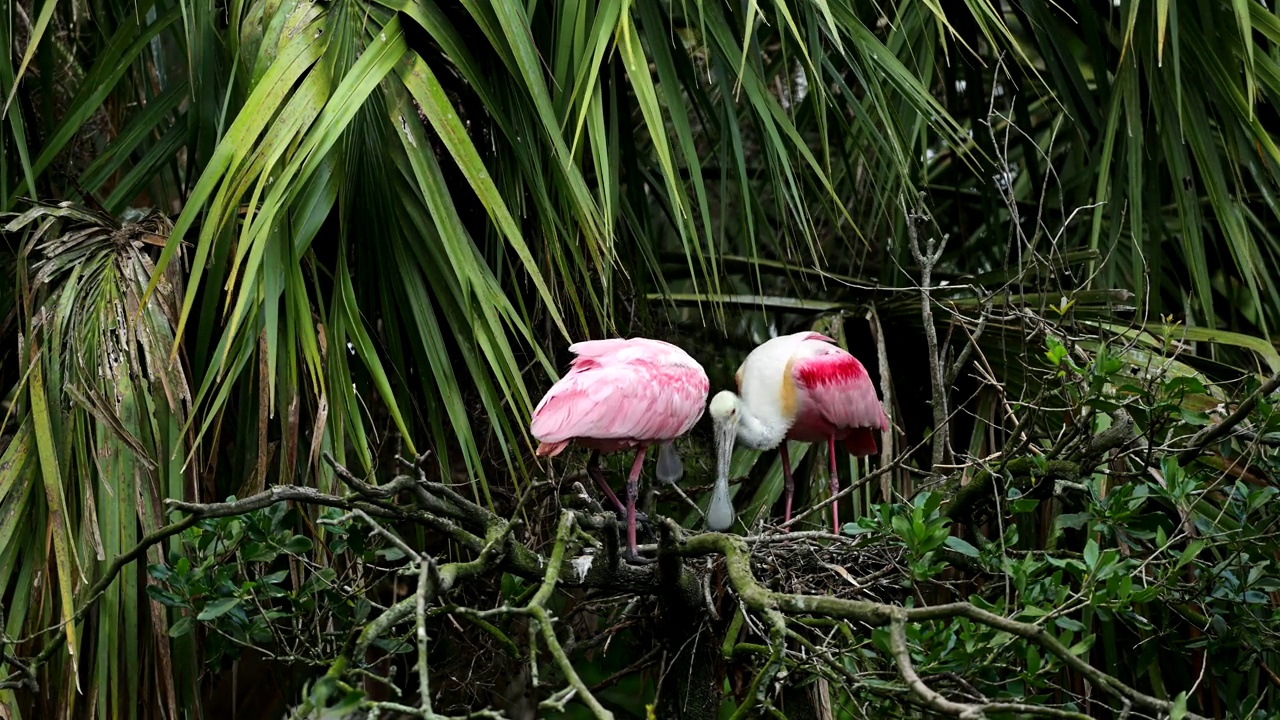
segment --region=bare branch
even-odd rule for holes
[[[415,593],[417,616],[416,634],[418,655],[417,667],[419,678],[420,712],[427,718],[434,718],[436,714],[432,711],[428,664],[428,639],[426,625],[426,610],[429,594],[434,595],[433,579],[438,579],[433,558],[418,557],[419,577],[418,587]]]
[[[983,717],[981,709],[975,706],[951,701],[927,686],[914,669],[905,635],[905,618],[899,615],[892,618],[890,624],[890,645],[896,664],[908,688],[930,707],[940,713],[957,716],[963,720],[970,720]]]
[[[876,345],[878,366],[880,370],[880,387],[883,406],[891,418],[895,412],[892,376],[883,329],[878,312],[873,304],[866,313]],[[889,467],[896,456],[894,452],[894,427],[892,423],[881,432],[880,461],[881,470]],[[887,502],[891,502],[893,497],[892,476],[887,473],[881,476],[880,484],[882,498]]]
[[[978,324],[972,333],[968,334],[968,340],[946,374],[945,381],[945,387],[951,387],[954,383],[960,372],[964,367],[986,328],[994,302],[993,296],[983,303],[979,316]],[[959,325],[967,332],[967,328],[962,321]]]
[[[408,546],[405,542],[373,520],[367,513],[359,509],[355,509],[350,512],[336,519],[321,519],[319,524],[334,526],[341,525],[355,518],[361,519],[378,535],[384,538],[411,558],[417,563],[422,563],[423,559],[418,553]]]
[[[1262,397],[1268,396],[1280,389],[1280,373],[1276,373],[1256,391],[1238,405],[1236,409],[1221,422],[1205,428],[1192,437],[1188,448],[1177,455],[1179,464],[1185,466],[1199,456],[1209,444],[1220,438],[1245,419]]]
[[[906,218],[910,250],[920,267],[921,279],[920,284],[921,312],[926,340],[928,346],[934,420],[933,437],[933,467],[945,464],[948,454],[947,387],[944,381],[943,362],[932,311],[931,285],[933,269],[943,253],[948,238],[944,235],[940,242],[930,237],[922,250],[919,238],[919,227],[928,219],[922,210],[910,210],[903,201],[903,211]]]
[[[716,533],[706,533],[692,537],[683,537],[679,527],[669,520],[666,525],[673,543],[659,551],[694,557],[712,554],[724,555],[730,583],[744,603],[756,611],[776,610],[786,613],[807,614],[852,620],[874,627],[886,627],[896,621],[921,622],[962,617],[1035,643],[1087,678],[1097,687],[1121,701],[1126,699],[1139,706],[1166,713],[1172,709],[1172,702],[1146,695],[1083,661],[1043,627],[1014,620],[983,610],[967,602],[908,608],[883,603],[826,596],[790,594],[769,590],[758,582],[752,573],[746,544],[739,537]],[[1200,716],[1188,713],[1187,718],[1202,720]]]

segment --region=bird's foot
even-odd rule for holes
[[[643,528],[647,531],[650,531],[651,525],[649,516],[645,512],[636,511],[636,518],[637,528]],[[625,510],[619,511],[615,510],[614,513],[619,521],[625,523],[627,519],[627,514]]]
[[[644,566],[656,562],[656,558],[651,558],[640,555],[637,548],[628,548],[621,553],[623,558],[628,564]]]
[[[647,525],[649,524],[649,515],[636,509],[636,523],[639,523]],[[613,513],[614,516],[623,523],[626,523],[627,519],[627,510],[625,506],[622,510],[614,509]]]

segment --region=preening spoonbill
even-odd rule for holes
[[[689,431],[703,415],[710,384],[703,367],[680,348],[665,342],[642,338],[585,341],[572,344],[568,350],[576,355],[567,374],[551,388],[536,407],[531,422],[531,433],[540,443],[537,456],[557,456],[571,441],[592,450],[587,471],[619,510],[628,514],[628,560],[639,562],[636,537],[636,502],[639,478],[648,446],[668,443]],[[625,509],[605,480],[598,464],[600,452],[615,452],[634,448],[636,453],[626,485],[627,501]],[[658,466],[664,481],[674,482],[682,472],[678,459],[663,457]]]
[[[717,478],[707,516],[708,528],[719,531],[729,528],[735,516],[728,498],[728,474],[735,440],[750,448],[765,450],[780,446],[785,481],[787,522],[791,516],[794,484],[785,440],[808,442],[827,441],[830,458],[830,486],[833,496],[839,489],[835,457],[836,443],[841,441],[853,456],[867,456],[877,452],[875,432],[887,429],[888,422],[873,385],[863,365],[849,353],[833,344],[833,340],[816,332],[802,332],[773,338],[753,349],[736,372],[738,395],[728,390],[716,394],[708,408],[714,422],[718,456]],[[832,505],[834,531],[839,534],[838,510]]]

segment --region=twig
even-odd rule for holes
[[[570,687],[599,720],[613,720],[613,714],[601,705],[578,674],[554,632],[553,619],[546,607],[559,581],[568,542],[573,533],[576,522],[574,513],[569,510],[562,510],[550,557],[547,561],[542,583],[527,604],[522,607],[503,606],[485,611],[478,611],[468,608],[457,608],[455,612],[482,617],[500,614],[519,614],[529,616],[533,621],[530,628],[531,649],[530,653],[531,675],[536,686],[537,666],[536,639],[540,635]]]
[[[383,527],[362,510],[358,508],[336,519],[321,519],[318,524],[333,526],[341,525],[356,517],[361,519],[378,535],[386,539],[416,563],[423,563],[423,558],[398,537]]]
[[[419,571],[419,579],[417,591],[415,592],[417,616],[416,631],[417,641],[420,708],[425,718],[435,718],[431,705],[428,661],[428,640],[426,626],[426,610],[428,594],[434,595],[433,581],[439,574],[431,572],[434,568],[434,560],[429,557],[418,557]]]
[[[533,617],[550,652],[569,684],[599,720],[613,720],[613,714],[601,705],[581,678],[557,639],[552,626],[552,620],[545,606],[552,594],[559,578],[568,540],[574,524],[574,514],[570,511],[562,511],[557,533],[542,585],[523,611]]]
[[[749,544],[758,545],[789,543],[799,540],[814,540],[829,541],[833,540],[851,543],[859,543],[863,538],[847,536],[833,536],[829,531],[797,531],[784,534],[771,534],[742,536],[743,541]]]
[[[539,703],[539,709],[546,710],[553,710],[562,713],[566,712],[568,703],[576,696],[576,689],[570,686],[555,693],[550,697]]]
[[[921,278],[920,286],[921,302],[921,312],[929,355],[930,374],[933,388],[932,399],[934,419],[933,442],[933,463],[935,467],[946,462],[948,445],[947,438],[947,388],[944,382],[943,365],[931,306],[933,301],[930,295],[932,271],[945,249],[948,237],[944,235],[939,242],[930,236],[922,252],[917,225],[928,218],[922,212],[908,210],[904,201],[902,206],[907,223],[910,251],[920,266]]]
[[[883,603],[824,596],[791,594],[769,590],[756,580],[751,570],[747,545],[739,537],[718,533],[705,533],[697,536],[682,538],[671,550],[685,557],[698,557],[709,554],[723,554],[730,584],[745,604],[756,611],[777,610],[785,613],[810,614],[857,621],[873,627],[885,627],[900,619],[904,622],[921,622],[962,617],[1035,643],[1087,678],[1094,685],[1120,700],[1126,699],[1145,708],[1168,713],[1173,703],[1143,693],[1092,666],[1074,654],[1053,635],[1040,626],[1024,623],[983,610],[967,602],[908,608]],[[1188,712],[1187,719],[1204,720],[1199,716]],[[672,534],[679,538],[678,528],[672,527]]]
[[[420,504],[426,510],[457,519],[471,519],[460,509],[462,505],[455,506],[434,497],[426,491],[426,474],[417,466],[417,478],[406,475],[397,476],[385,485],[377,486],[366,483],[358,478],[345,467],[338,463],[329,452],[325,450],[323,458],[340,480],[357,494],[384,507],[386,503],[379,502],[391,499],[404,490],[412,491]],[[399,461],[408,464],[402,457],[396,456]],[[424,454],[419,459],[426,459]]]
[[[742,720],[753,715],[752,711],[761,706],[767,707],[771,705],[768,701],[768,685],[782,668],[786,637],[786,625],[784,616],[776,609],[766,608],[762,610],[769,625],[769,653],[768,660],[755,676],[743,702],[732,716],[731,720]]]
[[[788,521],[781,524],[779,528],[788,528],[811,515],[821,511],[829,505],[858,490],[868,483],[902,466],[904,460],[913,456],[914,452],[926,441],[922,441],[909,450],[900,454],[891,462],[871,472],[867,475],[844,487],[837,493],[826,498],[794,516]]]
[[[912,692],[934,710],[944,714],[957,716],[963,720],[983,717],[982,711],[976,706],[950,701],[924,683],[914,669],[905,635],[905,617],[896,614],[890,621],[890,645],[893,656],[905,683]]]
[[[490,531],[487,541],[478,558],[472,561],[450,563],[436,568],[434,562],[425,563],[428,583],[419,585],[419,591],[412,597],[395,604],[364,626],[355,640],[330,666],[324,677],[337,679],[347,672],[353,657],[360,657],[375,640],[415,611],[420,602],[424,604],[447,593],[460,581],[483,573],[499,565],[505,556],[510,534],[519,522],[501,523]],[[292,718],[306,718],[316,709],[309,698],[293,713]],[[397,711],[420,717],[426,717],[420,708],[410,708]]]
[[[0,661],[13,666],[16,670],[3,680],[0,680],[0,690],[7,689],[27,689],[33,692],[39,691],[38,679],[33,669],[20,661],[5,649],[5,644],[10,644],[4,636],[0,634]],[[0,633],[2,633],[5,626],[4,617],[4,609],[0,606]]]
[[[447,716],[433,715],[429,717],[433,720],[508,720],[505,715],[496,711],[486,709],[473,711],[464,716]],[[425,717],[419,709],[398,703],[382,701],[368,703],[368,708],[380,711],[385,710],[406,715],[412,717]]]
[[[891,418],[895,411],[892,376],[884,334],[878,311],[873,303],[868,311],[867,318],[870,324],[877,350],[877,360],[880,371],[880,387],[883,406]],[[881,432],[880,463],[881,469],[887,468],[894,461],[894,428],[892,423]],[[884,502],[893,502],[892,477],[888,474],[884,474],[880,479],[881,494]]]
[[[1257,403],[1259,399],[1280,389],[1280,373],[1276,373],[1256,391],[1237,406],[1236,410],[1229,415],[1221,422],[1205,428],[1192,437],[1188,448],[1179,453],[1177,457],[1180,466],[1185,466],[1199,456],[1208,445],[1221,437],[1247,417]]]
[[[642,657],[625,668],[614,673],[608,677],[596,684],[593,689],[597,692],[608,688],[620,681],[624,678],[645,668],[652,665],[654,660],[662,651],[662,647],[655,647]]]
[[[152,546],[195,525],[201,517],[192,515],[183,520],[167,525],[146,536],[128,552],[116,557],[103,575],[90,589],[87,594],[88,598],[70,619],[71,624],[77,623],[84,618],[124,568],[143,555]],[[29,672],[33,673],[37,667],[48,661],[66,639],[65,634],[56,634],[29,663]],[[38,632],[35,636],[57,630],[63,627],[65,623],[60,623]]]
[[[945,379],[945,387],[951,387],[968,360],[972,352],[976,348],[988,322],[993,304],[992,298],[988,298],[980,310],[978,324],[967,340],[960,353],[946,374]],[[967,327],[962,320],[958,325],[967,332]]]
[[[899,671],[908,687],[927,707],[942,713],[956,716],[962,720],[985,718],[988,713],[1003,713],[1030,714],[1079,720],[1089,720],[1089,715],[1055,708],[1019,703],[985,702],[976,704],[960,703],[949,700],[928,686],[915,670],[911,658],[905,632],[905,618],[897,617],[890,623],[890,648]],[[1126,706],[1130,704],[1126,699]]]
[[[1261,445],[1273,447],[1280,447],[1280,435],[1273,433],[1269,433],[1261,435],[1255,432],[1248,430],[1237,430],[1236,435],[1250,442],[1255,442]]]

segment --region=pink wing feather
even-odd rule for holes
[[[792,433],[819,436],[824,439],[832,434],[843,440],[851,453],[857,455],[870,455],[876,452],[875,432],[888,429],[888,421],[874,387],[863,365],[853,356],[837,346],[822,342],[818,348],[806,343],[805,356],[792,365],[793,380],[805,398]],[[814,332],[809,340],[830,340]]]
[[[690,359],[666,357],[672,350],[684,354],[669,344],[641,339],[578,342],[569,349],[577,354],[569,373],[553,386],[535,409],[530,433],[541,442],[537,455],[557,455],[572,441],[607,452],[674,438],[684,434],[698,421],[703,413],[709,382],[701,367]]]
[[[571,365],[575,365],[585,359],[594,359],[607,358],[630,346],[632,341],[614,338],[610,339],[581,341],[573,344],[568,348],[575,356]]]

